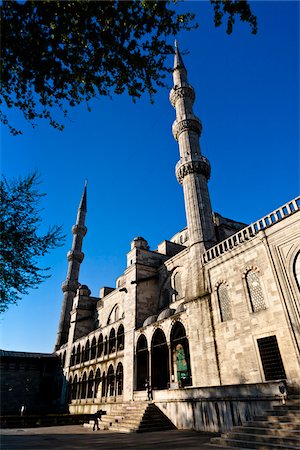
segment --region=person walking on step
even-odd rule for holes
[[[98,410],[94,415],[94,419],[93,430],[94,431],[97,426],[97,430],[101,429],[99,427],[99,419],[101,422],[102,410]]]
[[[145,382],[145,386],[147,394],[147,398],[149,402],[150,401],[153,400],[152,389],[152,388],[149,381],[146,378]]]

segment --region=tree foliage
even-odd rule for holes
[[[120,94],[126,90],[133,99],[139,98],[144,92],[149,92],[151,99],[158,86],[165,86],[164,78],[170,70],[166,63],[166,56],[174,51],[167,41],[167,37],[176,35],[182,30],[188,30],[195,26],[193,13],[180,14],[176,13],[176,0],[97,1],[83,0],[75,1],[47,0],[28,0],[21,3],[14,0],[4,0],[1,7],[2,81],[0,100],[6,107],[20,110],[26,119],[34,126],[37,119],[43,118],[48,120],[54,128],[63,129],[63,125],[53,118],[58,108],[66,117],[68,107],[87,102],[96,96]],[[215,25],[219,27],[225,15],[227,19],[227,32],[231,34],[235,16],[239,16],[243,20],[249,22],[253,33],[256,33],[256,21],[246,0],[211,0],[215,13]],[[0,117],[2,122],[8,126],[14,135],[21,132],[10,124],[3,110]]]
[[[0,303],[0,313],[6,311],[10,304],[19,302],[21,295],[28,294],[29,288],[35,288],[50,275],[44,273],[50,268],[39,268],[38,263],[38,258],[44,255],[54,248],[63,244],[64,237],[62,233],[61,227],[55,226],[51,227],[46,234],[41,236],[37,234],[41,221],[40,212],[38,208],[40,200],[44,195],[38,191],[39,176],[35,173],[21,179],[9,181],[3,177],[0,187],[0,198],[1,202],[0,219],[0,292],[1,296]]]

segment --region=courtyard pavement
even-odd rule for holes
[[[193,431],[175,430],[158,432],[138,433],[117,433],[109,431],[94,431],[79,425],[70,425],[69,426],[30,428],[8,429],[1,430],[0,434],[1,450],[95,450],[99,449],[104,450],[122,450],[124,449],[137,450],[211,450],[215,447],[209,446],[210,438],[217,435],[214,433],[204,433]]]

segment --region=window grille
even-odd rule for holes
[[[266,381],[284,379],[286,378],[286,376],[279,349],[277,341],[276,336],[269,336],[269,337],[258,339],[257,341],[263,368]]]
[[[225,283],[221,283],[218,288],[217,292],[218,296],[219,305],[221,317],[222,322],[233,319],[232,318],[231,304],[230,300],[227,287]]]
[[[262,290],[258,276],[256,272],[252,270],[246,274],[246,281],[251,303],[252,311],[255,312],[266,309],[266,307]]]

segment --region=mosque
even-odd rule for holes
[[[179,428],[215,431],[228,429],[270,406],[279,395],[279,384],[284,383],[290,392],[299,389],[300,383],[300,245],[299,218],[300,196],[249,225],[231,220],[213,212],[208,187],[211,169],[208,159],[202,154],[199,141],[202,129],[201,121],[193,114],[195,91],[188,81],[186,68],[176,44],[173,75],[174,85],[170,93],[170,101],[177,113],[171,130],[178,144],[180,157],[176,167],[176,178],[183,188],[187,227],[168,240],[163,240],[154,251],[142,236],[134,238],[127,256],[127,268],[117,279],[115,287],[101,287],[99,297],[92,297],[89,288],[79,282],[80,267],[84,258],[82,248],[86,232],[87,190],[85,186],[79,206],[76,223],[73,227],[73,244],[68,256],[68,268],[66,280],[63,284],[63,302],[55,349],[61,364],[61,404],[67,403],[70,413],[93,413],[104,408],[109,415],[117,407],[146,401],[145,383],[147,379],[152,387],[154,404]]]

